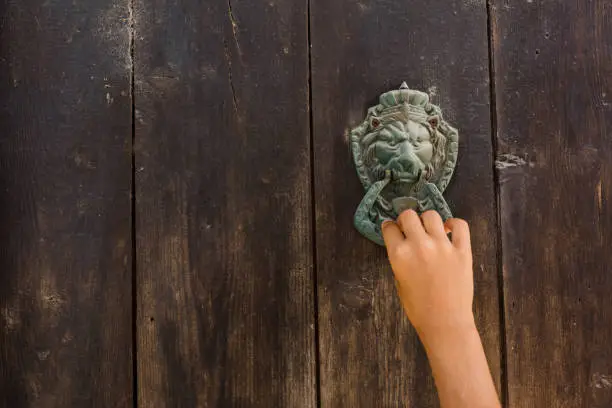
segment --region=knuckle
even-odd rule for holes
[[[395,246],[390,252],[390,256],[393,258],[403,258],[409,255],[410,249],[408,246],[409,245],[402,244]]]
[[[423,213],[422,212],[422,217],[425,218],[438,218],[440,217],[436,210],[428,210]]]
[[[457,226],[465,227],[469,224],[466,223],[468,222],[463,219],[459,218],[455,218],[454,221]]]
[[[421,254],[428,254],[436,251],[436,246],[433,240],[429,239],[424,239],[420,240],[418,245],[418,249]]]
[[[449,220],[448,219],[448,223],[454,227],[455,229],[468,230],[469,226],[466,220],[459,218],[453,218]]]
[[[400,214],[399,218],[408,220],[409,219],[414,217],[415,215],[416,217],[416,213],[414,210],[410,209],[404,211]]]
[[[391,227],[392,222],[388,221],[382,223],[381,227],[381,231],[383,234],[383,235],[389,231]]]

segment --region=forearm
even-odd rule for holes
[[[467,325],[467,326],[450,329],[434,329],[427,333],[422,333],[421,337],[426,350],[435,379],[442,408],[499,408],[500,405],[481,341],[475,325]],[[444,330],[444,333],[436,332],[436,330]]]

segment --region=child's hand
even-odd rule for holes
[[[483,347],[475,325],[472,306],[474,288],[470,237],[467,223],[459,219],[450,219],[444,224],[436,211],[426,211],[420,218],[414,211],[409,210],[402,213],[396,222],[383,223],[383,234],[396,279],[400,298],[410,320],[415,327],[425,347],[440,396],[440,406],[446,408],[501,408],[487,362]],[[452,239],[448,239],[447,232],[452,232]]]
[[[414,210],[407,210],[400,215],[397,222],[384,222],[382,229],[391,265],[394,272],[401,301],[408,317],[424,342],[430,337],[442,332],[451,333],[475,327],[472,306],[474,292],[470,235],[467,223],[460,219],[449,219],[444,225],[437,211],[426,211],[420,218]],[[447,232],[452,232],[452,240],[447,236]]]

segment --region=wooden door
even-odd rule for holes
[[[475,262],[475,313],[494,379],[506,407],[609,407],[612,403],[612,304],[609,300],[612,229],[610,210],[612,137],[612,8],[607,0],[535,1],[433,0],[429,2],[306,0],[228,0],[5,1],[0,4],[0,271],[0,406],[8,408],[43,407],[352,407],[436,407],[438,402],[426,355],[399,304],[385,251],[360,236],[352,225],[352,216],[363,194],[347,144],[348,130],[361,121],[379,94],[402,84],[426,91],[460,132],[457,172],[445,194],[454,213],[470,222]]]

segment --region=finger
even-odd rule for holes
[[[405,240],[405,237],[400,228],[395,222],[391,221],[385,221],[382,225],[382,233],[385,244],[388,249],[395,248],[397,245]]]
[[[415,211],[410,209],[403,212],[399,216],[397,221],[400,227],[407,239],[418,239],[424,237],[426,234],[424,229],[420,218]]]
[[[451,218],[446,221],[445,226],[452,234],[451,240],[454,246],[461,249],[471,249],[471,244],[469,227],[466,221],[462,219],[456,218]]]
[[[444,225],[442,220],[439,214],[436,211],[431,210],[424,212],[421,216],[425,231],[431,236],[438,239],[445,239],[446,235],[444,231]]]

